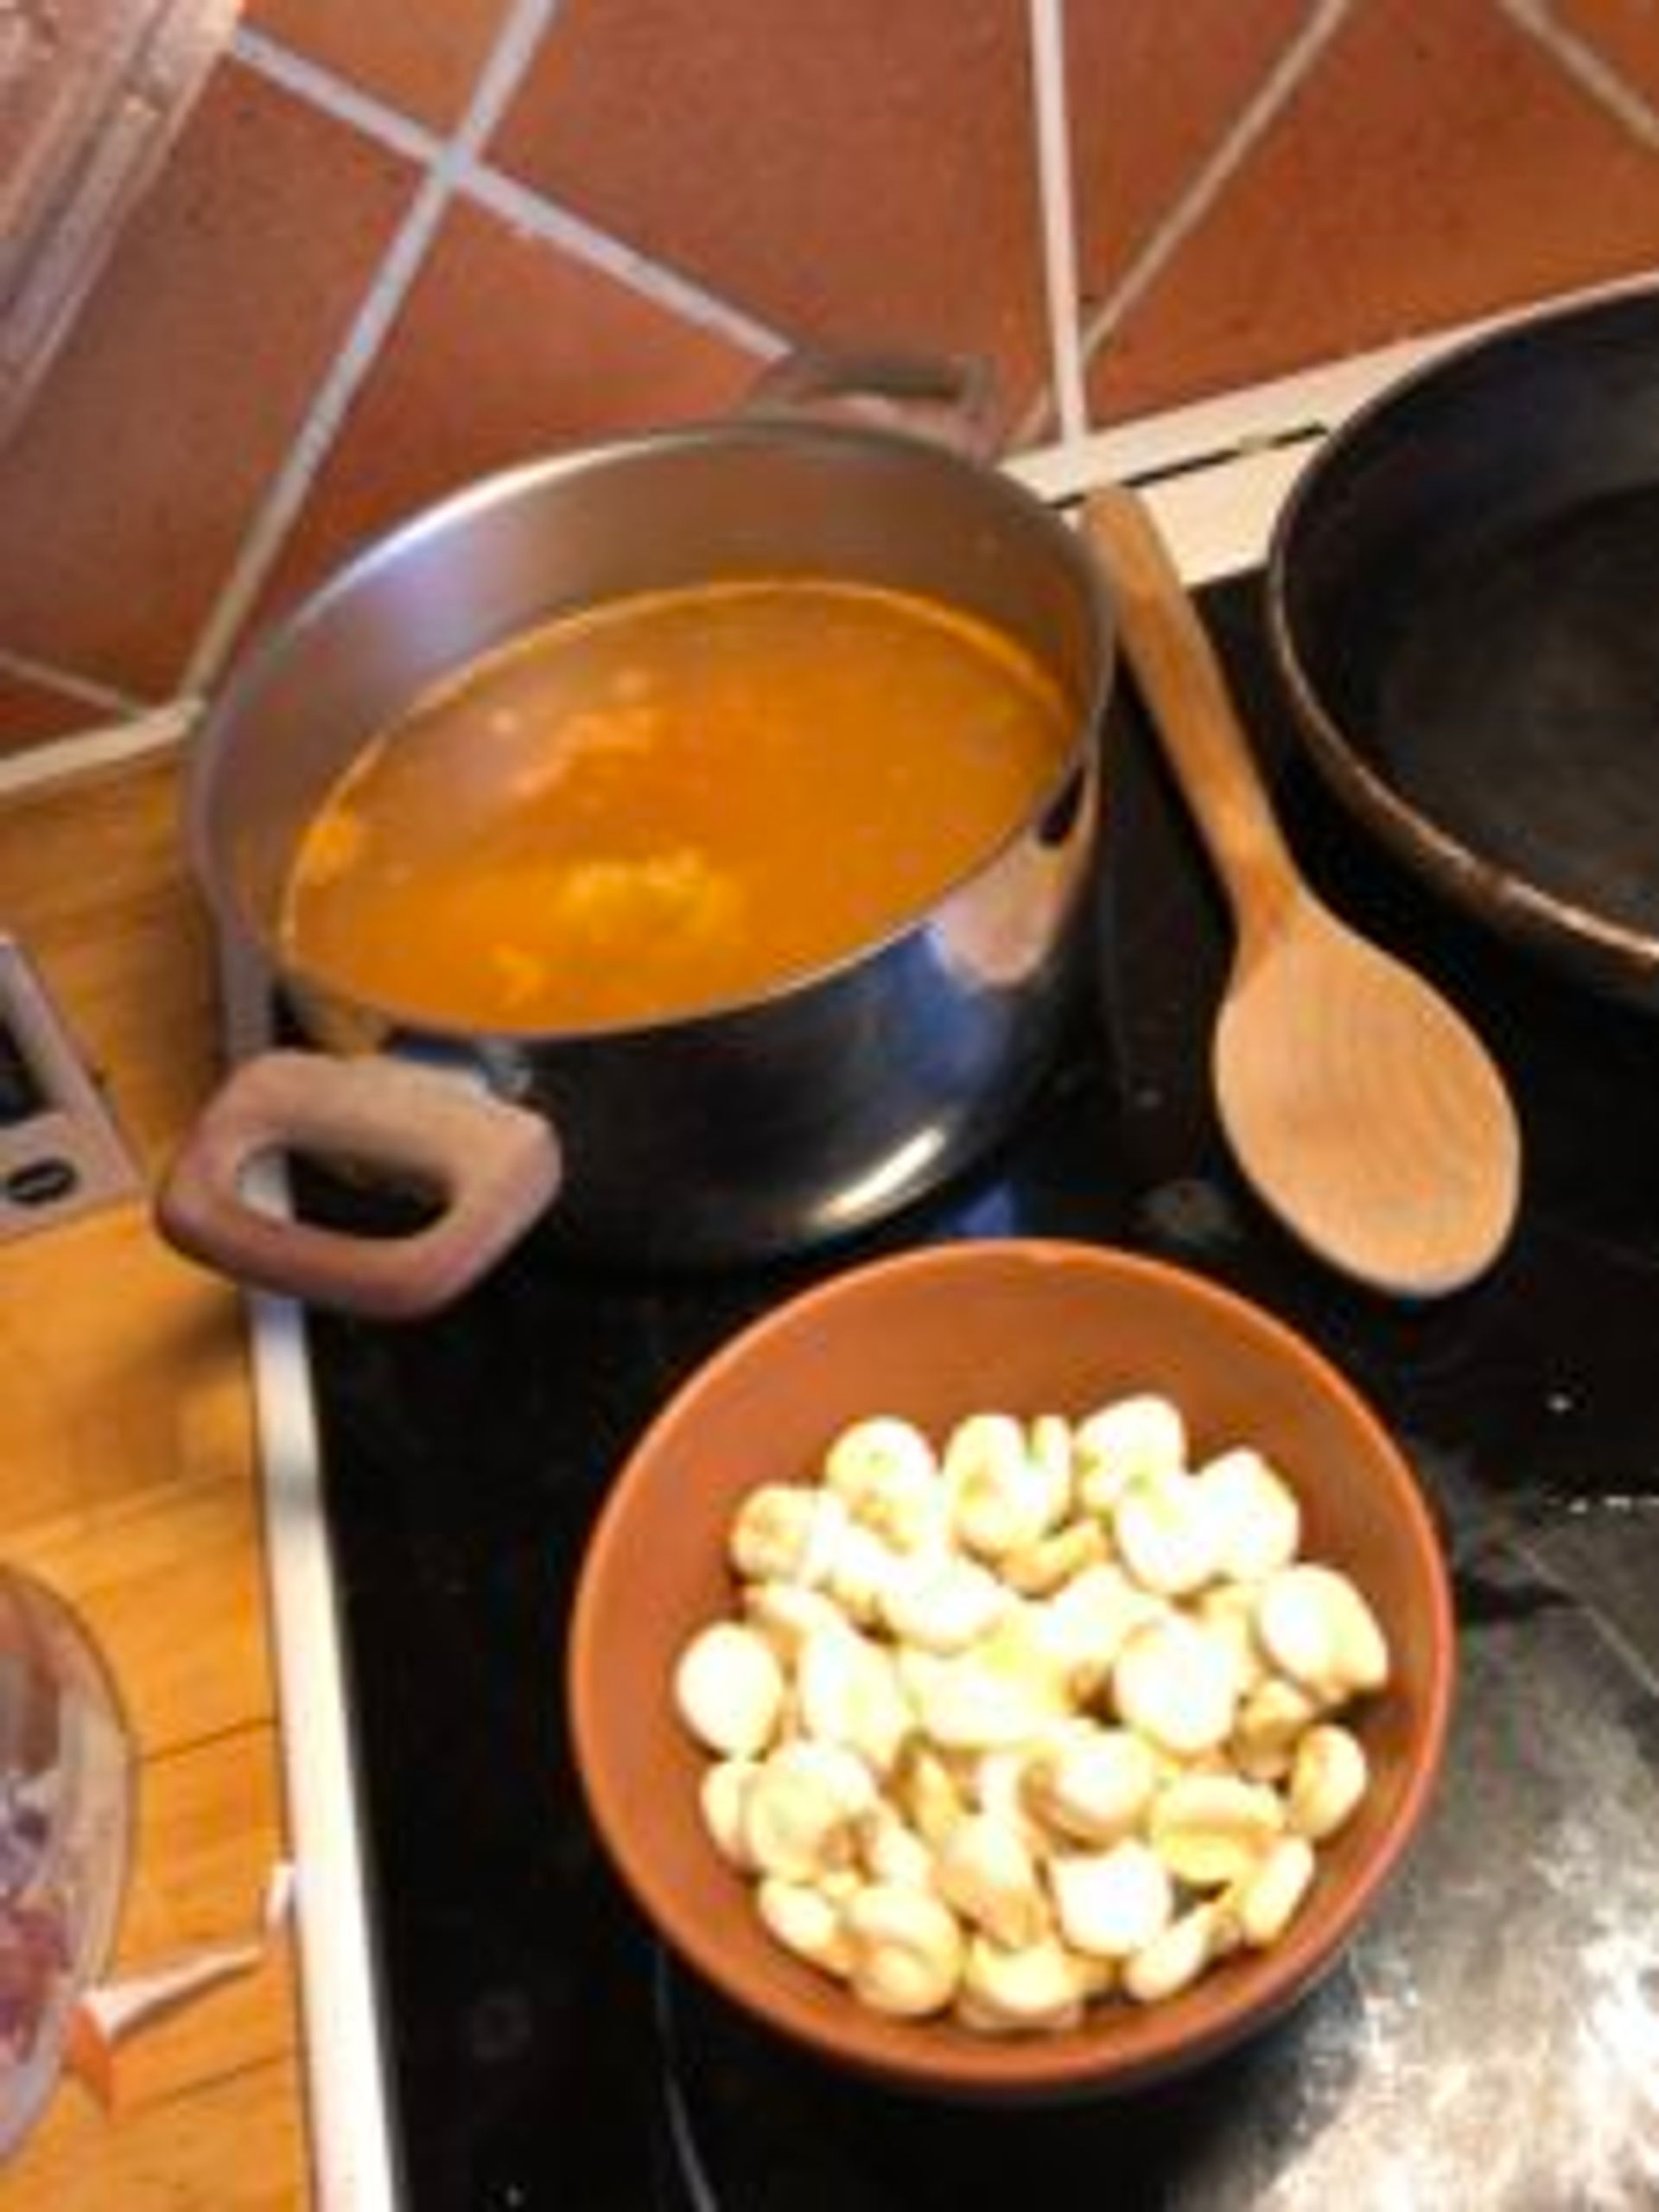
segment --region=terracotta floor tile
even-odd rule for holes
[[[734,403],[755,376],[757,363],[724,339],[694,326],[540,240],[522,235],[463,202],[454,205],[374,372],[353,408],[262,602],[266,614],[318,579],[354,545],[449,490],[515,461],[611,434],[717,413]]]
[[[1305,0],[1256,0],[1243,9],[1236,0],[1185,0],[1179,8],[1084,5],[1066,11],[1066,48],[1080,261],[1094,296],[1109,289],[1255,91],[1306,16]]]
[[[1367,0],[1323,56],[1294,105],[1252,155],[1093,369],[1090,397],[1101,419],[1116,419],[1649,266],[1659,257],[1659,200],[1653,156],[1568,82],[1535,44],[1483,0]]]
[[[112,718],[76,699],[0,667],[0,756],[24,750],[29,747],[80,730]]]
[[[140,208],[22,429],[0,459],[0,645],[146,696],[166,696],[233,556],[256,504],[298,425],[413,188],[407,168],[231,62],[216,74],[149,200]]]
[[[1649,105],[1659,110],[1659,14],[1649,0],[1555,0],[1550,13],[1561,29],[1584,43]]]
[[[493,150],[506,168],[796,340],[838,346],[979,350],[996,360],[1015,400],[1044,370],[1043,314],[1023,0],[957,0],[949,7],[849,0],[781,7],[773,0],[727,0],[713,10],[693,0],[567,0]]]
[[[244,16],[248,25],[415,118],[441,130],[451,125],[461,113],[505,11],[506,0],[250,0]]]

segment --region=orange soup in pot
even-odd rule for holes
[[[999,630],[931,599],[860,584],[791,578],[699,586],[634,596],[557,618],[477,661],[425,696],[358,754],[307,829],[290,873],[282,919],[282,953],[291,969],[346,995],[430,1023],[475,1030],[561,1031],[649,1022],[757,996],[869,944],[918,917],[1015,829],[1052,785],[1075,739],[1075,712],[1036,658]]]

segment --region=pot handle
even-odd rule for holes
[[[438,1310],[476,1283],[546,1209],[559,1187],[562,1164],[556,1133],[541,1114],[474,1092],[449,1075],[378,1054],[341,1059],[302,1051],[272,1050],[243,1063],[214,1095],[169,1166],[156,1202],[156,1225],[176,1249],[248,1285],[375,1319],[407,1319]],[[258,1158],[285,1149],[377,1167],[411,1179],[442,1205],[438,1218],[408,1235],[364,1236],[291,1220],[257,1209],[241,1192],[242,1176]]]
[[[799,350],[787,353],[764,370],[750,389],[741,411],[753,416],[853,421],[914,434],[979,461],[992,461],[1002,450],[1005,429],[995,372],[988,360],[977,355],[934,355],[884,352],[846,354]]]

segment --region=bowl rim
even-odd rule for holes
[[[918,1247],[862,1262],[788,1297],[738,1330],[683,1378],[627,1452],[590,1531],[569,1618],[565,1675],[567,1713],[576,1777],[596,1836],[638,1911],[681,1960],[742,2012],[823,2058],[904,2088],[977,2100],[1040,2098],[1128,2089],[1215,2057],[1293,2005],[1336,1961],[1400,1866],[1424,1819],[1444,1759],[1457,1678],[1456,1621],[1447,1561],[1424,1495],[1399,1444],[1359,1390],[1310,1339],[1254,1300],[1184,1267],[1109,1244],[1017,1236]],[[628,1539],[638,1471],[696,1415],[703,1395],[823,1313],[904,1275],[967,1274],[989,1262],[1065,1268],[1155,1284],[1208,1307],[1310,1375],[1365,1437],[1422,1574],[1428,1656],[1419,1745],[1394,1808],[1319,1926],[1300,1942],[1294,1925],[1281,1942],[1249,1958],[1249,1978],[1232,2001],[1222,1992],[1198,2027],[1183,2023],[1180,2001],[1137,2011],[1134,2050],[1116,2056],[1104,2031],[943,2043],[928,2034],[938,2021],[889,2021],[848,1999],[845,2034],[792,1992],[787,1974],[763,1986],[732,1966],[716,1929],[683,1910],[674,1885],[664,1880],[620,1789],[597,1721],[600,1624],[617,1583],[618,1560]]]

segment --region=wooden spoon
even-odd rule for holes
[[[1503,1077],[1465,1020],[1421,978],[1340,923],[1305,882],[1279,829],[1212,649],[1143,501],[1114,486],[1090,497],[1084,526],[1114,584],[1122,643],[1138,687],[1227,893],[1236,927],[1236,951],[1214,1037],[1212,1074],[1220,1120],[1241,1170],[1266,1205],[1319,1257],[1374,1288],[1424,1298],[1462,1287],[1492,1263],[1510,1233],[1518,1204],[1521,1141]]]

